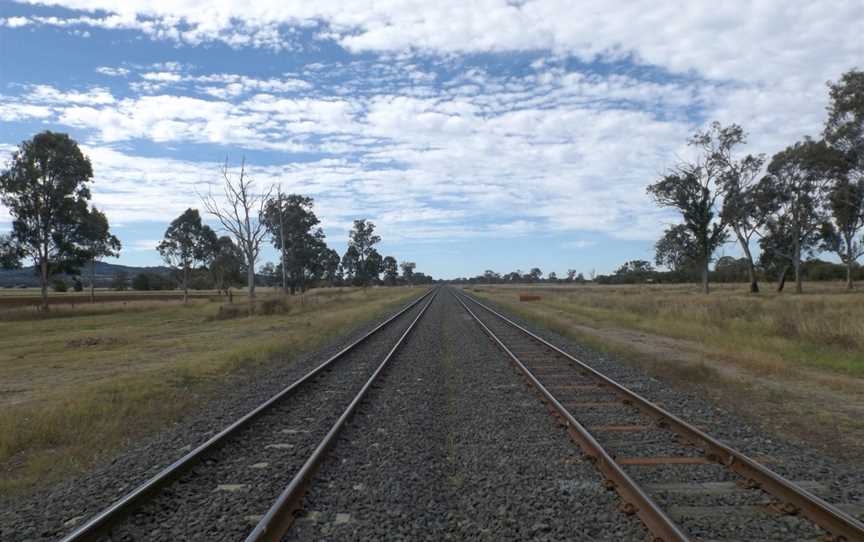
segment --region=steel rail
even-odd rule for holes
[[[566,358],[584,372],[608,386],[627,403],[637,407],[640,411],[656,420],[659,426],[675,432],[696,444],[701,444],[706,460],[717,463],[731,469],[746,479],[747,487],[761,489],[781,502],[781,508],[788,513],[800,513],[828,533],[834,542],[864,541],[864,523],[736,450],[721,442],[656,404],[599,372],[567,352],[542,338],[471,296],[463,293],[463,296],[503,321]]]
[[[95,540],[110,528],[111,524],[121,519],[134,507],[140,504],[150,496],[176,479],[190,468],[208,452],[214,450],[229,437],[235,434],[283,399],[293,394],[302,386],[313,379],[335,362],[416,306],[424,299],[433,294],[435,289],[431,289],[350,344],[329,358],[314,369],[185,455],[177,460],[96,515],[84,524],[62,539],[62,542],[79,542]]]
[[[642,521],[654,537],[654,542],[685,542],[690,540],[642,488],[634,481],[592,435],[547,389],[522,362],[500,339],[457,295],[457,300],[497,345],[506,353],[535,389],[539,391],[546,401],[563,420],[571,437],[575,441],[596,467],[606,478],[608,484],[619,494],[623,501],[623,510],[627,513],[635,513]]]
[[[341,430],[352,416],[368,391],[373,385],[412,330],[434,300],[438,290],[436,287],[434,294],[400,337],[374,372],[342,414],[264,516],[248,536],[245,542],[261,542],[266,541],[279,542],[294,522],[294,512],[301,507],[303,497],[325,455],[336,439]]]

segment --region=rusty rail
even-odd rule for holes
[[[106,508],[77,529],[62,539],[62,542],[79,542],[96,540],[110,529],[111,525],[123,518],[136,506],[175,480],[200,460],[206,453],[215,449],[228,438],[247,426],[251,422],[280,401],[296,392],[300,387],[312,380],[336,361],[416,306],[424,299],[435,293],[433,288],[403,308],[319,365],[314,369],[191,451]]]
[[[864,539],[864,524],[836,507],[795,484],[745,455],[723,443],[652,402],[594,369],[585,363],[469,295],[463,293],[456,297],[462,305],[503,350],[507,353],[545,398],[566,421],[569,432],[589,457],[595,457],[597,447],[602,449],[596,441],[539,382],[533,375],[503,343],[468,307],[460,297],[468,299],[502,321],[565,358],[584,373],[594,378],[612,390],[625,402],[633,405],[646,415],[656,420],[660,426],[668,429],[701,446],[706,460],[728,467],[745,478],[748,487],[761,489],[780,501],[785,510],[801,514],[830,534],[829,541],[848,542]],[[650,520],[645,520],[637,503],[636,512],[651,532],[662,540],[686,540],[686,538],[666,538],[671,532],[657,513],[663,514],[659,509],[650,512]],[[597,466],[605,473],[624,470],[606,464],[608,455],[605,451],[596,457]],[[639,488],[623,489],[619,480],[612,478],[615,488],[626,502],[633,497],[627,496]],[[646,494],[648,506],[657,507]],[[626,478],[624,485],[636,483]],[[658,527],[666,530],[662,532],[654,530]]]
[[[350,418],[369,390],[387,366],[394,355],[433,301],[437,292],[437,287],[433,295],[390,350],[378,367],[293,478],[252,532],[246,537],[246,542],[279,541],[290,528],[294,520],[294,512],[301,507],[303,497],[325,455],[336,439],[339,433]]]
[[[639,485],[625,472],[582,424],[576,420],[568,410],[549,392],[520,360],[458,296],[458,301],[498,346],[509,356],[512,361],[544,399],[564,421],[569,434],[606,478],[608,484],[618,492],[622,499],[624,509],[629,513],[636,513],[655,538],[655,542],[684,542],[688,540],[686,536]]]

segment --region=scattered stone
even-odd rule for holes
[[[218,484],[214,492],[218,491],[233,492],[247,491],[249,487],[248,484]]]
[[[322,513],[318,511],[306,511],[303,515],[297,518],[298,521],[317,522],[321,519]]]
[[[85,516],[81,515],[83,516],[77,516],[73,517],[68,520],[67,520],[62,524],[66,527],[73,527],[79,524],[85,517]]]

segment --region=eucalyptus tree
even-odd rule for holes
[[[0,237],[0,268],[5,269],[19,269],[21,266],[21,261],[22,255],[17,244],[9,234],[2,234]]]
[[[369,252],[363,265],[364,275],[364,286],[369,284],[378,282],[380,273],[384,270],[384,266],[383,257],[378,253],[376,249],[372,248]]]
[[[283,269],[283,288],[289,288],[292,295],[298,289],[305,290],[307,277],[323,274],[321,260],[326,245],[324,231],[317,226],[320,222],[313,210],[314,202],[312,198],[296,194],[284,195],[280,193],[266,203],[262,218],[275,248],[280,251]]]
[[[739,158],[735,156],[735,149],[746,143],[746,135],[742,127],[734,123],[724,127],[716,121],[711,124],[709,129],[696,133],[689,142],[701,150],[707,169],[718,176],[718,187],[723,199],[720,215],[722,222],[732,230],[739,244],[746,261],[751,294],[759,291],[754,261],[750,246],[752,240],[767,219],[767,213],[763,212],[763,207],[759,204],[764,187],[759,181],[766,160],[764,155],[747,155]]]
[[[404,261],[400,263],[400,267],[402,271],[402,276],[406,283],[413,284],[413,277],[416,267],[416,263],[409,261]]]
[[[775,275],[777,279],[777,292],[783,292],[789,271],[793,264],[792,254],[794,253],[794,244],[792,239],[788,216],[782,215],[778,217],[771,217],[764,226],[759,239],[760,252],[759,265],[768,275]],[[805,246],[803,255],[810,255],[816,244]]]
[[[380,271],[375,264],[380,265],[380,256],[373,246],[381,241],[381,237],[374,233],[375,227],[374,223],[365,219],[355,220],[352,230],[349,233],[349,241],[348,246],[349,250],[353,249],[352,256],[356,256],[355,275],[355,279],[360,285],[365,286],[369,284],[373,271],[376,279]],[[373,264],[366,264],[371,256],[373,259]]]
[[[158,244],[157,249],[165,262],[179,272],[184,293],[183,302],[188,302],[189,274],[196,263],[205,261],[213,234],[209,226],[203,224],[198,210],[190,208],[170,223],[164,235],[164,239]]]
[[[331,287],[341,283],[342,279],[340,264],[341,260],[338,252],[328,247],[322,254],[321,262],[324,272],[323,277]]]
[[[218,236],[214,233],[208,236],[208,246],[205,258],[205,264],[209,272],[214,285],[220,295],[228,295],[228,289],[233,284],[240,284],[243,279],[242,275],[245,266],[243,254],[229,236]]]
[[[104,213],[94,207],[89,211],[80,224],[81,230],[81,243],[84,253],[90,262],[90,296],[91,302],[95,302],[95,272],[96,262],[105,257],[118,257],[121,249],[121,243],[117,237],[110,233],[108,220]]]
[[[716,162],[703,155],[692,163],[682,163],[646,189],[659,205],[673,208],[679,211],[683,222],[674,234],[681,237],[682,246],[688,247],[701,272],[702,288],[705,294],[709,294],[709,265],[714,252],[726,239],[725,225],[720,217],[718,203],[721,193],[720,185],[722,170]],[[674,235],[670,231],[674,226],[664,233],[664,237]],[[695,137],[689,144],[695,145]]]
[[[357,250],[354,246],[349,245],[342,257],[340,265],[342,274],[345,280],[350,284],[354,284],[358,282],[358,278],[359,258]]]
[[[864,71],[854,69],[843,74],[838,82],[834,83],[829,82],[829,98],[828,115],[823,134],[828,145],[842,154],[847,164],[848,176],[853,183],[864,179]]]
[[[79,226],[87,215],[91,194],[89,188],[93,175],[91,163],[78,147],[77,143],[66,134],[45,131],[22,143],[13,154],[10,166],[0,174],[0,203],[5,205],[13,219],[11,235],[4,242],[7,246],[4,250],[4,263],[8,266],[23,258],[31,259],[39,275],[43,310],[48,311],[48,284],[51,274],[60,270],[75,271],[86,257],[80,246],[82,232]]]
[[[384,276],[384,281],[391,286],[395,286],[398,279],[398,267],[397,260],[391,256],[386,256],[383,260],[382,265]]]
[[[698,267],[699,249],[692,235],[685,225],[679,224],[666,229],[663,236],[655,243],[655,264],[667,268],[676,273],[686,273]]]
[[[806,138],[773,155],[768,167],[768,174],[765,179],[766,196],[762,203],[768,215],[767,225],[774,230],[774,234],[766,238],[766,248],[790,261],[795,275],[796,293],[803,292],[803,277],[801,273],[802,254],[816,248],[821,238],[820,231],[826,221],[827,198],[832,180],[836,179],[839,166],[837,156],[824,142]],[[769,243],[770,238],[783,240],[785,246]]]
[[[823,134],[826,141],[831,148],[842,156],[844,171],[832,186],[829,197],[829,207],[831,219],[824,231],[824,248],[836,252],[847,267],[847,288],[853,289],[852,272],[855,262],[864,252],[864,237],[856,239],[857,234],[864,229],[864,71],[853,69],[841,76],[840,81],[833,83],[829,82],[829,98],[828,115]]]
[[[266,192],[256,194],[254,181],[250,178],[243,158],[240,168],[239,175],[235,176],[230,170],[227,159],[221,170],[224,202],[220,202],[211,191],[201,199],[208,213],[217,218],[223,228],[229,232],[244,256],[246,269],[250,315],[253,309],[255,298],[255,267],[259,257],[262,243],[267,233],[267,229],[263,217],[266,203],[270,198],[273,188],[269,188]]]
[[[827,198],[828,216],[822,227],[822,243],[821,248],[836,253],[840,259],[846,266],[846,289],[853,289],[853,272],[856,262],[864,253],[864,236],[857,238],[858,233],[864,228],[864,178],[857,181],[852,181],[845,175],[836,180],[829,190]]]

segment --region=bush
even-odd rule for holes
[[[133,277],[131,285],[134,290],[148,291],[149,290],[169,290],[174,289],[174,283],[169,279],[157,273],[140,273],[134,277]]]
[[[150,290],[150,283],[148,274],[144,273],[141,273],[134,276],[131,282],[131,285],[134,290],[145,291]]]
[[[76,292],[82,292],[84,288],[82,282],[79,277],[75,277],[73,280],[73,290]]]
[[[124,271],[118,271],[113,277],[111,285],[111,289],[118,291],[123,291],[127,290],[129,283],[128,274]]]
[[[61,278],[57,278],[52,281],[52,287],[55,292],[68,292],[68,286],[65,281]]]

